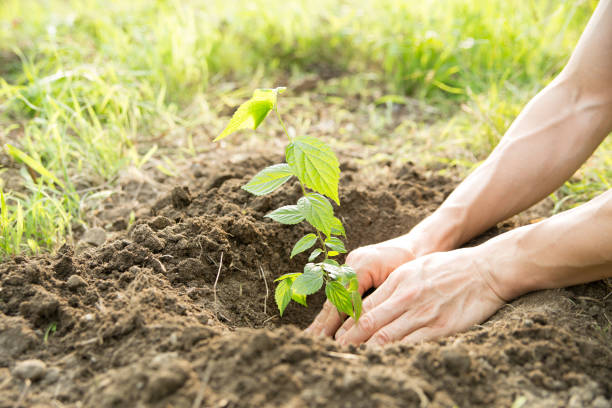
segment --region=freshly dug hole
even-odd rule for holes
[[[612,316],[611,297],[604,299],[609,290],[604,281],[567,290],[541,292],[520,298],[484,324],[456,336],[420,345],[395,345],[384,349],[340,348],[332,340],[309,338],[288,323],[304,328],[318,311],[323,296],[310,296],[308,308],[292,304],[280,319],[273,299],[274,277],[302,269],[306,255],[288,259],[293,243],[310,230],[306,225],[284,226],[263,218],[267,212],[297,200],[300,186],[290,185],[267,197],[255,197],[240,189],[250,176],[276,159],[258,158],[202,170],[194,183],[175,188],[152,205],[150,215],[139,220],[123,236],[77,255],[67,246],[54,257],[17,258],[0,266],[0,379],[0,406],[14,406],[25,384],[13,371],[17,361],[36,358],[46,363],[46,372],[26,393],[23,405],[47,404],[55,399],[66,406],[127,406],[271,406],[510,406],[518,397],[525,396],[529,406],[600,406],[611,401],[612,356],[609,331],[604,331],[606,314]],[[363,175],[353,166],[344,164],[341,182],[341,207],[337,210],[347,229],[348,249],[402,235],[439,205],[454,186],[452,179],[429,177],[409,165],[395,171],[389,179],[363,187]],[[52,322],[57,324],[57,330],[44,345],[44,333]],[[218,273],[217,302],[212,288]],[[262,272],[269,288],[264,314],[266,291]],[[218,168],[233,169],[219,174]]]

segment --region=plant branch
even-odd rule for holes
[[[284,132],[290,141],[293,141],[292,137],[290,136],[286,127],[282,119],[278,110],[277,104],[274,106],[274,110],[281,125],[284,131]],[[307,192],[305,187],[303,183],[298,179],[298,183],[299,181],[302,191],[303,195],[306,195]]]
[[[215,281],[214,282],[213,288],[214,300],[215,316],[218,321],[218,313],[217,292],[217,285],[223,263],[223,253],[222,251],[220,258],[218,270]]]
[[[317,234],[318,238],[321,243],[325,256],[325,260],[329,259],[328,258],[328,255],[327,248],[319,230],[317,230]]]
[[[264,315],[267,314],[267,303],[269,294],[269,290],[266,278],[265,279],[265,274],[261,265],[259,267],[263,281],[264,281],[266,293],[265,292],[265,297],[264,301],[263,310]]]
[[[277,106],[275,106],[274,109],[277,115],[277,117],[286,135],[289,139],[291,141],[293,140],[291,136],[290,136],[286,127],[282,119],[278,110]]]

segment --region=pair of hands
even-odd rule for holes
[[[363,313],[357,325],[352,318],[344,321],[332,304],[327,301],[322,310],[307,330],[310,334],[332,336],[341,344],[356,344],[363,343],[381,345],[396,341],[417,342],[455,333],[482,322],[507,302],[498,295],[499,291],[488,267],[486,259],[477,247],[434,253],[416,258],[409,235],[389,241],[356,249],[349,254],[346,261],[357,272],[361,294],[373,287],[377,289],[363,300]]]

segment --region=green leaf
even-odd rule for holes
[[[330,235],[333,218],[333,208],[326,198],[319,194],[311,193],[303,197],[298,200],[297,207],[306,220],[317,229],[326,235]]]
[[[314,293],[320,289],[323,284],[323,274],[321,268],[312,264],[308,264],[305,268],[305,272],[296,279],[293,284],[292,288],[294,293],[300,295],[308,295]],[[308,267],[308,265],[313,265],[312,267]]]
[[[16,160],[23,162],[27,166],[42,176],[42,177],[54,182],[58,185],[63,189],[65,189],[64,184],[52,173],[45,168],[41,163],[25,153],[19,149],[9,144],[6,144],[5,147],[6,152]]]
[[[325,241],[325,245],[329,248],[340,253],[345,253],[347,252],[345,248],[344,244],[339,238],[335,237],[328,237]]]
[[[291,178],[293,174],[288,164],[284,163],[269,166],[258,173],[246,184],[241,188],[253,194],[259,196],[270,193],[275,190]]]
[[[356,322],[358,322],[360,315],[361,317],[362,311],[362,298],[360,293],[356,290],[355,290],[351,292],[351,296],[352,300],[354,313],[353,317]]]
[[[340,171],[338,160],[331,148],[321,141],[313,137],[306,136],[297,138],[289,144],[286,150],[286,160],[300,181],[313,190],[327,196],[339,204],[338,187]]]
[[[339,267],[340,267],[340,264],[336,261],[332,259],[328,259],[323,261],[323,264],[328,264],[333,265]]]
[[[345,264],[341,266],[343,273],[343,275],[349,277],[349,278],[356,277],[356,271],[350,266]]]
[[[340,270],[338,281],[343,285],[348,288],[349,291],[353,291],[359,289],[359,284],[356,273],[355,273],[354,269],[347,265],[341,265]]]
[[[329,281],[326,285],[325,290],[325,294],[328,299],[339,311],[347,314],[353,317],[353,306],[351,296],[350,294],[344,286],[338,282],[334,281]]]
[[[336,279],[342,277],[343,273],[342,272],[342,268],[338,266],[325,262],[322,265],[323,269],[331,275],[333,279]]]
[[[304,272],[313,271],[318,272],[318,273],[322,272],[322,264],[319,263],[317,264],[310,262],[304,266]]]
[[[224,130],[214,141],[218,141],[235,132],[244,129],[256,129],[261,123],[276,104],[278,89],[258,89],[254,91],[252,98],[241,104],[232,117]]]
[[[348,290],[351,291],[357,291],[359,287],[359,282],[357,278],[358,277],[350,277],[349,280]]]
[[[313,250],[308,259],[309,262],[311,262],[315,260],[323,251],[323,250],[319,248],[315,248],[317,249]]]
[[[289,273],[282,275],[274,280],[274,282],[276,282],[291,278],[293,280],[303,273],[301,273]]]
[[[292,284],[291,279],[285,279],[280,282],[277,286],[275,292],[275,300],[281,316],[287,306],[291,300],[292,296],[292,290],[291,288]]]
[[[294,293],[292,293],[292,300],[306,307],[307,307],[306,296],[307,295],[302,295]]]
[[[310,233],[300,239],[294,246],[291,253],[290,258],[292,258],[296,255],[311,248],[317,241],[317,237],[314,233]]]
[[[344,228],[342,223],[340,219],[336,217],[335,216],[332,224],[331,235],[341,235],[346,237],[345,229]]]
[[[297,205],[288,205],[279,208],[269,213],[265,216],[283,224],[291,225],[296,224],[304,220],[305,218],[302,212]]]

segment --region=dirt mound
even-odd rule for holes
[[[0,266],[0,407],[60,405],[98,407],[151,406],[197,407],[288,406],[508,406],[524,396],[529,406],[609,406],[612,395],[612,352],[606,316],[612,316],[612,301],[604,281],[567,290],[539,292],[516,300],[483,325],[453,337],[418,345],[395,345],[383,349],[340,347],[331,340],[306,337],[300,330],[312,320],[323,299],[313,296],[307,309],[292,303],[280,319],[273,301],[273,279],[280,274],[300,270],[305,254],[289,260],[292,244],[306,232],[306,227],[286,227],[262,218],[269,211],[297,200],[301,190],[294,184],[268,197],[254,197],[239,188],[252,174],[278,158],[257,158],[231,164],[232,171],[218,173],[219,165],[199,168],[192,184],[175,188],[152,205],[149,216],[140,218],[120,238],[81,252],[65,246],[53,257],[16,258]],[[455,184],[452,180],[424,175],[410,164],[396,170],[388,179],[364,185],[363,174],[353,164],[343,164],[340,215],[347,229],[349,249],[403,234],[440,204]]]

